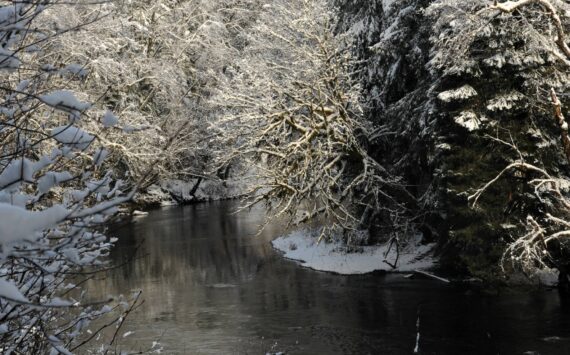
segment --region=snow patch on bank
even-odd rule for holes
[[[538,281],[539,284],[547,286],[555,286],[558,284],[559,270],[547,268],[542,270],[537,271],[536,275],[535,276]]]
[[[334,241],[317,243],[317,238],[308,230],[299,230],[278,238],[272,242],[273,247],[282,252],[284,257],[300,262],[302,266],[321,271],[332,272],[340,274],[363,274],[376,271],[405,272],[428,269],[434,266],[436,261],[433,255],[435,244],[421,244],[421,236],[416,236],[410,239],[407,246],[401,250],[396,268],[392,268],[387,262],[393,264],[397,258],[394,248],[386,255],[389,248],[388,244],[356,247],[357,251],[348,252],[347,246],[338,238]]]

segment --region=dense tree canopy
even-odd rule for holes
[[[229,180],[238,181],[245,207],[263,203],[268,209],[268,220],[286,217],[290,225],[318,222],[320,242],[336,236],[351,245],[369,242],[405,244],[408,237],[420,232],[425,241],[439,241],[442,253],[469,272],[495,276],[523,271],[528,277],[543,269],[558,268],[564,281],[570,269],[568,237],[570,226],[569,174],[570,140],[564,114],[568,101],[570,53],[567,36],[570,6],[561,0],[477,1],[276,0],[178,1],[173,0],[110,2],[48,0],[26,1],[0,1],[0,349],[6,353],[72,353],[98,334],[84,335],[91,322],[116,309],[121,313],[105,326],[115,326],[116,332],[102,349],[113,352],[123,320],[138,304],[140,294],[113,300],[93,300],[81,290],[82,282],[108,267],[105,260],[115,240],[105,236],[105,225],[136,194],[174,178],[189,183],[193,195],[202,181],[224,185]]]

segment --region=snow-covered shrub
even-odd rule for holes
[[[45,62],[41,48],[52,45],[54,38],[71,29],[46,25],[42,18],[46,9],[58,9],[60,5],[55,0],[37,2],[7,1],[0,3],[0,296],[0,351],[5,354],[69,354],[84,342],[79,336],[93,320],[113,310],[106,300],[92,301],[81,289],[81,284],[95,272],[106,267],[103,259],[115,242],[101,233],[101,225],[117,211],[118,205],[129,200],[134,189],[118,178],[104,163],[108,151],[102,138],[117,122],[112,113],[98,114],[91,111],[95,103],[86,101],[84,95],[69,90],[68,83],[85,75],[80,64],[59,65]],[[119,302],[114,307],[129,307],[127,303]]]

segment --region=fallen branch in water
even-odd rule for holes
[[[450,280],[443,278],[427,272],[419,270],[414,270],[414,274],[415,273],[431,278],[446,283],[450,283]]]

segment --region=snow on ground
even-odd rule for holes
[[[545,269],[537,271],[536,276],[537,279],[539,284],[549,286],[554,286],[558,284],[558,278],[559,274],[558,270],[552,269]]]
[[[529,276],[519,272],[510,274],[508,280],[509,284],[514,285],[537,285],[549,287],[554,287],[558,285],[559,270],[554,269],[546,268],[544,269],[538,270],[533,274]]]
[[[341,240],[330,242],[317,243],[317,239],[308,230],[299,230],[278,238],[272,242],[274,248],[282,252],[286,258],[300,262],[302,266],[321,271],[333,272],[340,274],[363,274],[378,270],[397,272],[407,272],[415,270],[424,270],[435,266],[435,259],[433,255],[434,244],[421,245],[421,236],[417,236],[411,239],[408,246],[400,251],[397,267],[394,269],[383,261],[387,260],[391,263],[395,262],[396,254],[392,250],[386,259],[385,254],[388,249],[388,244],[358,247],[357,251],[348,253],[347,248]]]

